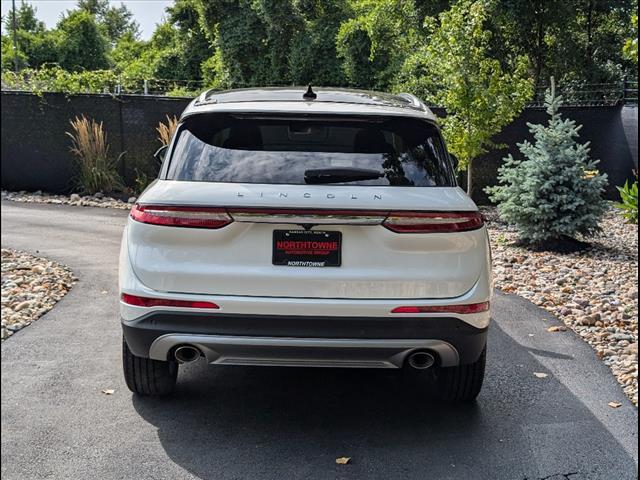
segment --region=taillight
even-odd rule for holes
[[[432,233],[463,232],[477,229],[483,226],[484,222],[482,216],[479,212],[391,212],[382,225],[392,231],[399,233]]]
[[[192,308],[219,309],[218,305],[212,302],[200,301],[190,301],[153,298],[137,296],[124,293],[121,296],[121,300],[125,303],[131,305],[143,307],[147,307],[164,306],[169,307]]]
[[[221,228],[233,222],[233,220],[223,208],[203,207],[187,207],[173,206],[143,205],[135,204],[131,210],[130,214],[131,218],[139,222],[156,225],[197,228],[216,229]]]
[[[483,302],[479,303],[460,305],[427,306],[403,306],[394,308],[391,313],[409,314],[426,313],[443,313],[466,314],[482,313],[490,310],[490,302]]]

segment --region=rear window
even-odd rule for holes
[[[333,175],[312,183],[390,186],[455,186],[455,178],[448,156],[438,129],[429,123],[418,119],[390,117],[285,117],[203,114],[189,117],[180,125],[169,162],[166,179],[188,181],[274,184],[310,184],[309,172],[329,172]],[[349,174],[348,178],[336,173]]]

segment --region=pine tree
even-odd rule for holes
[[[517,228],[522,243],[541,248],[552,247],[560,240],[575,239],[577,235],[588,236],[600,231],[599,223],[608,206],[602,196],[607,180],[606,174],[599,174],[595,166],[600,162],[589,157],[589,143],[581,144],[576,140],[582,127],[572,120],[562,118],[559,109],[562,105],[562,97],[556,94],[553,78],[550,87],[546,92],[545,103],[550,118],[547,125],[527,124],[535,140],[533,144],[525,141],[517,146],[525,159],[516,159],[509,155],[499,170],[499,185],[487,188],[491,200],[497,203],[500,216]]]

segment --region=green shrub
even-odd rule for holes
[[[65,132],[71,138],[72,144],[70,151],[76,156],[78,165],[77,182],[78,186],[84,193],[91,194],[99,192],[113,192],[122,188],[122,182],[116,170],[117,164],[122,154],[115,160],[109,160],[107,136],[103,128],[102,122],[98,123],[94,120],[90,120],[83,116],[70,121],[73,132]]]
[[[638,224],[638,184],[637,180],[632,184],[630,186],[628,181],[626,181],[623,187],[616,187],[620,193],[621,198],[621,202],[616,204],[620,208],[624,217],[631,223]]]
[[[547,126],[528,124],[535,140],[533,144],[526,141],[517,145],[525,159],[515,159],[510,155],[500,169],[498,177],[500,185],[487,188],[490,198],[497,203],[500,216],[508,222],[516,226],[522,243],[541,248],[560,248],[560,242],[581,235],[592,235],[600,230],[599,223],[608,206],[602,196],[607,180],[606,175],[598,173],[596,166],[599,161],[590,158],[588,143],[580,144],[576,141],[580,127],[574,121],[562,118],[558,110],[562,103],[562,98],[556,95],[552,78],[551,88],[547,92],[545,102],[550,119]]]
[[[199,92],[196,90],[190,89],[186,87],[183,87],[175,85],[170,89],[166,91],[166,96],[173,97],[180,97],[193,98],[197,96]]]

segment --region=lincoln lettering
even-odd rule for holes
[[[332,200],[337,198],[342,197],[353,200],[362,199],[357,195],[352,193],[348,193],[345,195],[340,195],[333,193],[315,193],[303,192],[301,195],[302,197],[307,199],[312,198],[324,198]],[[266,192],[257,192],[257,196],[261,198],[265,198],[270,196],[274,196],[278,198],[289,198],[290,196],[288,192]],[[373,194],[370,198],[374,200],[382,200],[382,194]],[[244,198],[246,193],[240,192],[236,192],[237,197]]]

